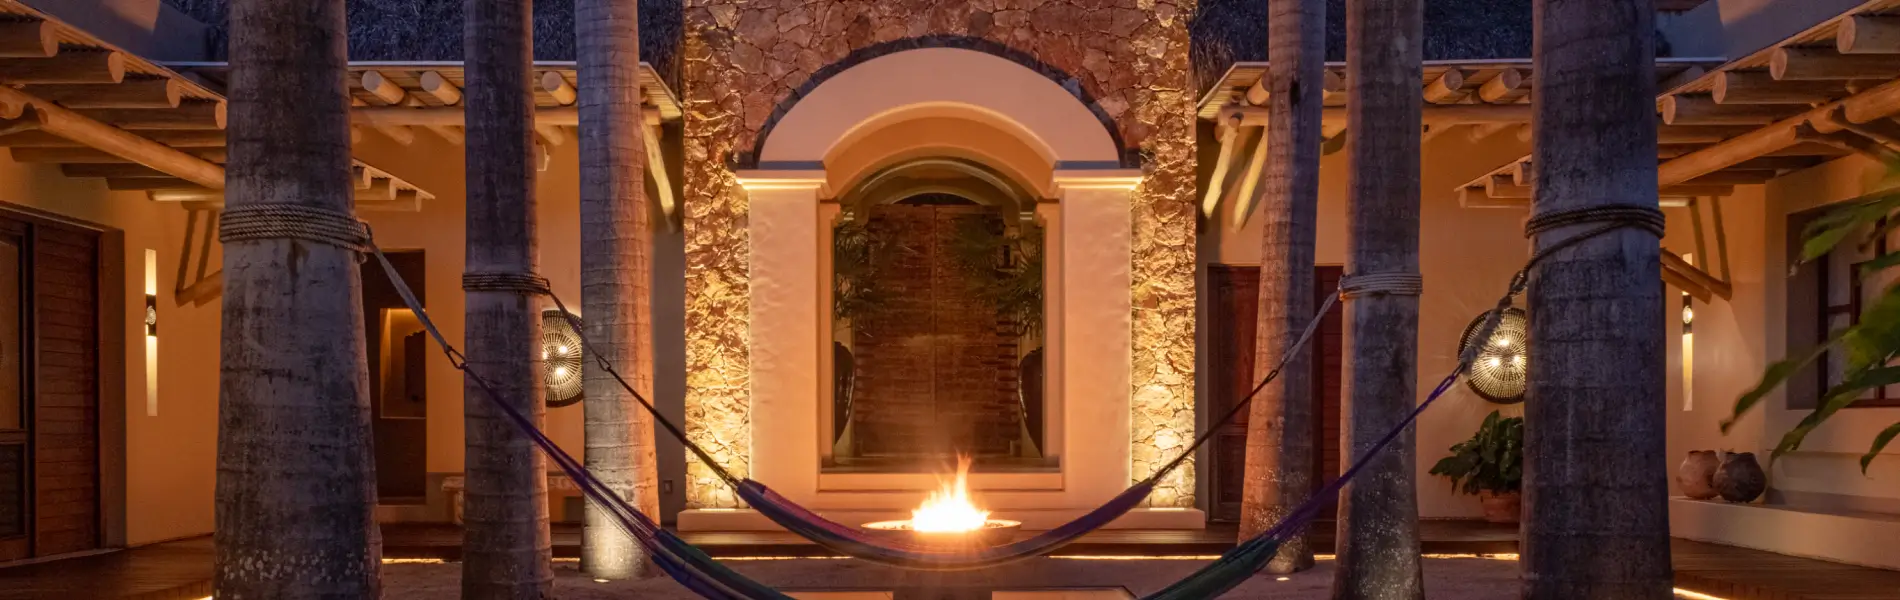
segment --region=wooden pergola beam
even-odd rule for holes
[[[1753,131],[1756,128],[1745,126],[1696,125],[1670,125],[1664,124],[1658,126],[1658,144],[1707,144],[1721,142]]]
[[[386,105],[400,105],[407,96],[407,91],[400,85],[395,83],[378,71],[371,70],[360,73],[359,83],[366,92]]]
[[[1513,68],[1504,68],[1497,75],[1480,87],[1479,96],[1482,100],[1488,103],[1499,103],[1507,100],[1524,84],[1524,76],[1520,70]]]
[[[98,121],[76,112],[10,87],[0,86],[0,104],[25,106],[40,130],[66,138],[208,188],[219,189],[224,188],[224,169],[219,165]]]
[[[79,109],[79,113],[95,120],[128,130],[223,130],[227,121],[227,104],[223,101],[194,101],[181,103],[177,108],[151,109],[129,108]]]
[[[89,163],[98,164],[133,163],[130,159],[103,151],[87,147],[14,147],[8,151],[14,162],[25,163]],[[225,147],[195,148],[184,151],[188,154],[209,161],[220,163],[227,162],[228,157]]]
[[[444,106],[452,106],[460,103],[462,96],[460,88],[437,71],[426,71],[420,78],[421,91],[435,99]]]

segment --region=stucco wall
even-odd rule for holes
[[[16,163],[0,156],[0,203],[54,214],[120,232],[123,240],[119,253],[101,253],[105,272],[121,275],[123,297],[115,302],[123,311],[103,316],[116,327],[101,328],[101,336],[123,333],[118,343],[101,343],[104,350],[123,349],[122,356],[101,355],[101,447],[105,453],[102,490],[106,490],[107,545],[134,545],[209,533],[213,522],[212,497],[215,465],[220,305],[176,306],[171,293],[183,242],[185,211],[175,206],[150,202],[141,192],[107,192],[103,180],[66,179],[54,165]],[[158,251],[160,341],[157,414],[147,414],[144,328],[125,326],[143,322],[145,253],[148,248]],[[126,503],[114,499],[110,491],[122,476]],[[115,305],[105,297],[115,286],[101,288],[103,308]],[[125,431],[121,447],[113,431],[121,421]],[[115,474],[111,463],[123,459],[123,474]],[[122,396],[123,413],[105,412],[119,402]]]
[[[687,3],[682,92],[686,107],[686,252],[691,276],[686,291],[689,383],[686,407],[693,435],[736,473],[748,473],[750,412],[747,256],[730,250],[747,247],[748,202],[737,187],[730,166],[744,163],[773,119],[827,76],[868,58],[919,46],[958,46],[993,52],[1037,69],[1071,90],[1118,134],[1124,150],[1136,155],[1147,176],[1133,203],[1133,374],[1131,395],[1157,408],[1151,427],[1134,433],[1137,442],[1160,431],[1192,431],[1193,303],[1193,132],[1186,21],[1193,4],[1132,0],[983,0],[971,2],[825,0],[821,2],[694,0]],[[692,467],[689,503],[697,507],[730,507],[735,500],[717,495],[709,473]],[[1180,505],[1192,505],[1191,489],[1167,496]],[[1138,465],[1131,475],[1138,478],[1152,465]]]

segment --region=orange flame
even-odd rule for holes
[[[968,493],[967,474],[971,462],[969,457],[959,455],[956,476],[952,482],[945,482],[940,479],[940,488],[929,496],[921,506],[912,513],[911,529],[920,532],[950,532],[973,531],[984,528],[990,512],[977,509],[971,501]]]

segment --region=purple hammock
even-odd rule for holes
[[[1137,506],[1160,478],[1179,465],[1210,436],[1205,435],[1155,474],[1079,519],[1029,539],[977,553],[942,553],[877,543],[857,530],[826,519],[787,500],[754,480],[735,480],[685,437],[609,367],[608,371],[672,433],[739,491],[742,497],[773,520],[826,547],[867,560],[912,569],[948,570],[981,568],[1047,554]],[[467,368],[463,355],[449,344],[378,247],[370,246],[402,298],[456,368],[477,384],[485,398],[511,421],[581,488],[583,494],[614,517],[613,522],[645,549],[658,566],[678,582],[703,597],[714,600],[793,600],[784,594],[733,571],[682,540],[630,506],[557,445],[516,408],[505,403],[481,375]],[[1270,561],[1282,543],[1305,528],[1323,507],[1335,502],[1338,492],[1453,385],[1475,353],[1469,352],[1429,396],[1334,481],[1310,497],[1273,528],[1246,541],[1188,577],[1146,596],[1142,600],[1198,600],[1215,597],[1242,583]],[[1284,358],[1259,386],[1219,422],[1231,420],[1286,363]],[[1485,338],[1495,328],[1507,298],[1481,328]],[[1318,316],[1287,355],[1296,354],[1316,329]],[[1322,317],[1336,299],[1334,295],[1317,312]],[[572,324],[575,318],[554,298]]]

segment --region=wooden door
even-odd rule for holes
[[[416,505],[425,503],[427,488],[426,450],[427,414],[426,368],[427,341],[418,321],[407,308],[378,261],[368,261],[362,269],[366,349],[369,364],[374,443],[379,505]],[[386,252],[397,273],[408,283],[420,303],[425,303],[425,254],[421,251]]]
[[[100,539],[98,405],[99,275],[99,233],[23,216],[0,215],[0,560],[56,555],[98,548]]]
[[[1255,343],[1259,288],[1259,270],[1257,266],[1209,265],[1209,329],[1208,336],[1211,401],[1206,404],[1211,418],[1222,416],[1250,391],[1255,383]],[[1326,316],[1312,342],[1315,395],[1315,439],[1319,446],[1313,467],[1315,486],[1323,486],[1339,472],[1339,414],[1342,355],[1342,324],[1339,307],[1335,306]],[[1218,432],[1210,447],[1210,518],[1214,520],[1238,520],[1243,491],[1247,414],[1243,411],[1235,421]],[[1316,301],[1321,301],[1336,288],[1342,269],[1334,265],[1316,268]],[[1330,506],[1321,518],[1331,517]]]

